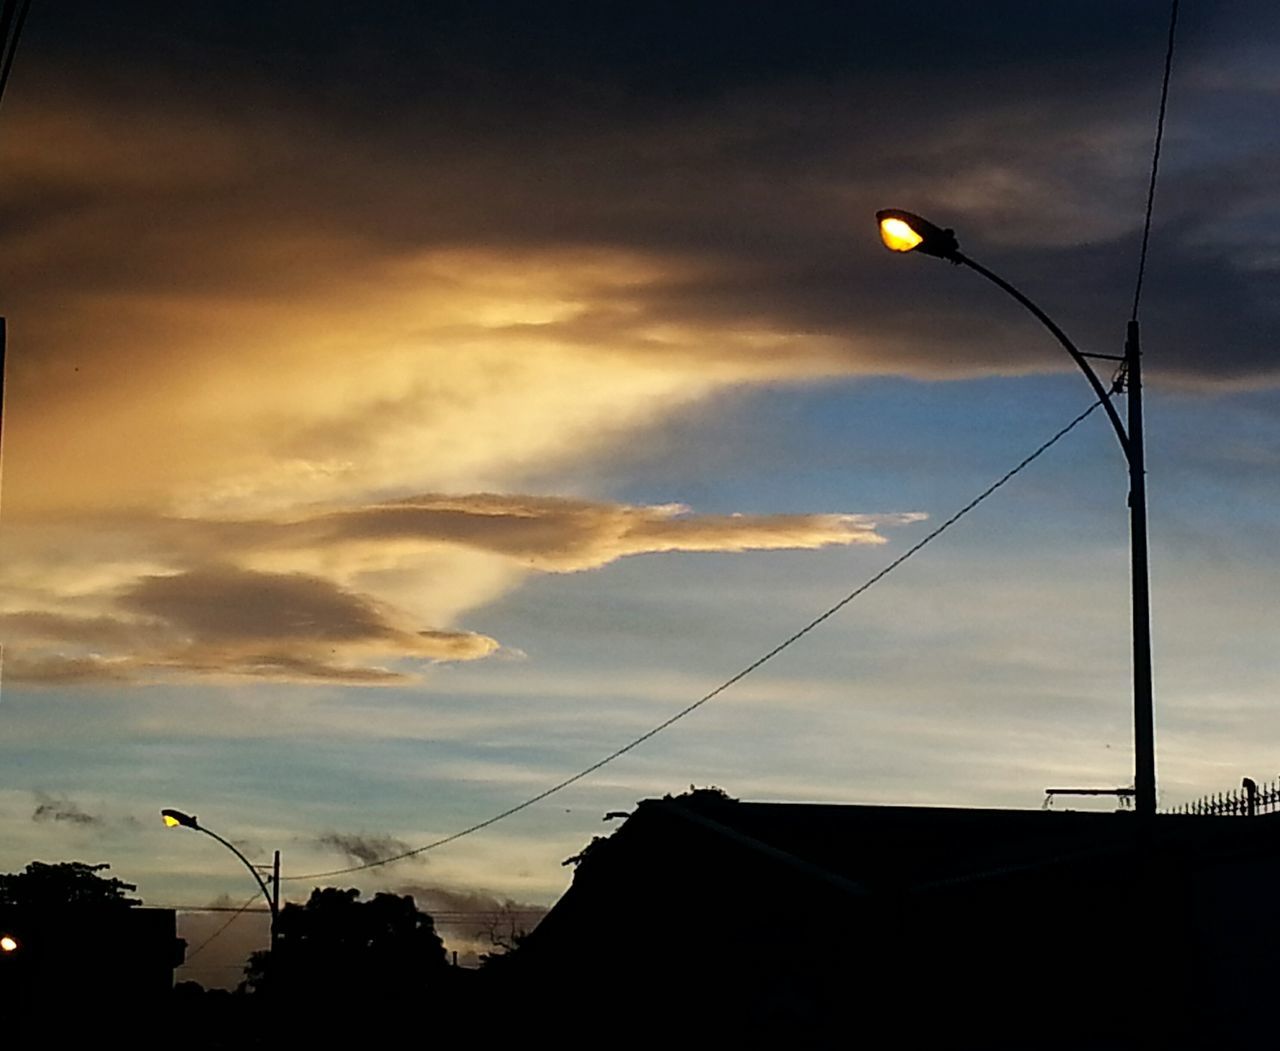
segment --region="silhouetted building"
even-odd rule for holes
[[[511,960],[509,994],[522,997],[532,1025],[563,1034],[566,1029],[686,1046],[702,1041],[787,1047],[1011,1048],[1234,1047],[1272,1038],[1268,965],[1280,928],[1280,914],[1270,890],[1280,869],[1275,821],[1160,815],[1148,826],[1136,814],[742,803],[705,790],[681,797],[644,801],[615,833],[585,849],[571,887]]]
[[[152,1021],[166,1015],[172,991],[174,969],[182,962],[186,943],[177,938],[174,910],[149,908],[99,908],[70,906],[46,910],[0,908],[0,932],[14,939],[14,949],[0,955],[0,979],[4,992],[4,1022],[7,1033],[17,1032],[45,1046],[56,1047],[59,1039],[90,1036],[127,1038],[152,1029]]]

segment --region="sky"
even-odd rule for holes
[[[883,250],[875,210],[906,207],[957,231],[963,250],[1028,292],[1088,352],[1120,354],[1134,291],[1168,22],[1165,2],[805,4],[44,4],[34,3],[0,113],[0,311],[8,320],[0,526],[0,871],[38,860],[106,861],[152,905],[242,905],[255,886],[215,842],[159,824],[161,806],[184,808],[259,861],[280,849],[286,878],[342,868],[428,843],[491,817],[596,762],[711,690],[858,587],[1089,406],[1091,391],[1068,357],[1018,305],[968,270]],[[1125,464],[1105,417],[1098,412],[943,536],[779,657],[666,731],[547,801],[412,860],[319,882],[415,894],[469,960],[495,908],[536,916],[572,878],[563,862],[640,799],[713,784],[742,799],[1038,808],[1047,786],[1126,786],[1133,781]],[[1159,800],[1167,807],[1279,772],[1280,303],[1280,11],[1268,3],[1183,1],[1143,299]],[[224,985],[266,935],[256,914],[231,926],[184,974]],[[229,915],[190,913],[182,930],[196,946]],[[284,894],[301,901],[317,881],[297,878]]]

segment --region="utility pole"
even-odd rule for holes
[[[278,933],[279,901],[280,889],[280,850],[274,850],[272,873],[272,895],[270,945],[272,964],[277,963],[276,952]]]
[[[1156,788],[1148,543],[1142,403],[1141,356],[1138,320],[1129,320],[1127,328],[1125,358],[1128,399],[1126,449],[1130,481],[1129,504],[1130,511],[1132,598],[1136,810],[1139,815],[1152,816],[1156,811]]]

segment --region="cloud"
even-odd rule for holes
[[[21,652],[26,645],[23,640],[11,644],[3,666],[4,678],[10,682],[23,682],[50,685],[68,685],[86,683],[123,682],[131,679],[134,662],[128,658],[104,659],[96,655],[72,656],[34,652]]]
[[[68,797],[57,797],[44,793],[36,792],[37,804],[31,815],[33,821],[39,823],[44,822],[63,823],[79,827],[90,827],[99,826],[105,823],[105,818],[88,813]]]
[[[738,31],[689,33],[718,16],[644,10],[621,32],[614,18],[549,19],[544,28],[496,11],[378,17],[361,28],[359,42],[326,19],[308,20],[307,45],[337,81],[280,60],[297,28],[255,18],[234,46],[220,49],[222,23],[170,13],[147,46],[92,14],[46,29],[40,48],[23,54],[30,88],[7,99],[0,189],[1,275],[11,316],[4,505],[8,517],[60,516],[81,523],[124,506],[151,514],[278,521],[303,507],[350,505],[360,530],[411,512],[394,503],[422,492],[522,491],[531,477],[569,472],[742,385],[804,383],[835,376],[906,375],[929,379],[1066,370],[1072,366],[1045,334],[972,274],[889,258],[876,243],[870,215],[897,203],[931,214],[964,234],[964,244],[1046,304],[1084,348],[1109,349],[1122,337],[1104,318],[1126,316],[1152,115],[1145,66],[1131,61],[1145,40],[1159,58],[1143,4],[1102,4],[1091,19],[997,4],[959,23],[932,10],[733,14]],[[1275,212],[1275,138],[1248,124],[1183,110],[1170,131],[1207,147],[1168,154],[1147,300],[1152,379],[1175,378],[1191,386],[1277,382],[1275,297],[1270,294],[1280,250],[1261,221]],[[1226,99],[1254,91],[1250,72],[1197,53],[1204,25],[1188,30],[1182,60]],[[533,546],[537,569],[609,558],[603,541]],[[619,550],[663,528],[674,547],[693,541],[683,522],[619,526]],[[916,59],[908,70],[881,42],[910,34]],[[648,53],[625,40],[664,40],[661,78]],[[447,530],[445,508],[418,508],[427,530]],[[488,552],[473,514],[467,549]],[[957,73],[980,65],[989,73],[980,86]],[[410,56],[407,41],[439,42]],[[971,309],[990,290],[991,311]]]
[[[142,577],[117,600],[120,607],[155,620],[200,645],[234,651],[292,645],[304,641],[316,647],[351,645],[385,646],[400,652],[437,656],[466,649],[462,633],[418,632],[394,624],[394,614],[368,597],[351,592],[324,579],[299,573],[284,574],[249,571],[226,565],[215,565],[169,575]],[[493,644],[477,639],[471,645],[473,652],[490,652]]]
[[[371,599],[316,576],[250,571],[223,564],[167,574],[141,577],[114,596],[113,614],[90,617],[27,611],[0,616],[0,626],[20,643],[5,670],[10,681],[57,683],[199,674],[243,676],[297,681],[375,685],[406,681],[407,675],[381,667],[341,662],[336,656],[378,655],[425,660],[468,660],[486,655],[498,647],[495,641],[473,633],[436,630],[417,631],[396,621],[400,614]],[[49,652],[61,644],[117,650],[111,655]]]
[[[651,552],[781,550],[878,541],[882,518],[854,515],[733,516],[520,494],[531,478],[570,473],[728,390],[838,376],[903,375],[932,379],[1068,369],[1071,363],[1015,309],[973,312],[976,276],[890,259],[875,241],[870,215],[883,204],[912,206],[962,230],[976,256],[1075,307],[1044,304],[1085,347],[1109,347],[1120,337],[1100,319],[1124,316],[1152,117],[1132,51],[1150,21],[1143,4],[1100,4],[1093,20],[1005,4],[959,21],[932,12],[735,13],[736,34],[687,32],[719,16],[645,13],[531,23],[494,12],[401,12],[369,21],[357,40],[327,20],[258,20],[221,50],[222,22],[173,12],[146,43],[91,14],[52,28],[23,62],[29,90],[7,99],[0,212],[7,248],[0,264],[11,322],[5,476],[6,617],[10,678],[51,683],[202,675],[356,684],[406,683],[424,662],[479,660],[499,643],[458,625],[534,572],[579,572]],[[1195,385],[1275,383],[1275,245],[1259,237],[1245,259],[1219,226],[1240,229],[1275,212],[1273,135],[1244,122],[1187,114],[1181,133],[1213,144],[1166,169],[1147,299],[1162,352],[1149,373]],[[297,31],[325,56],[332,93],[317,85],[315,64],[281,61]],[[1215,69],[1216,92],[1257,91],[1245,70]],[[908,70],[881,43],[906,32],[917,56]],[[640,41],[664,40],[661,77]],[[1206,298],[1234,304],[1228,333]],[[1193,43],[1182,57],[1206,76]],[[983,83],[954,75],[982,65]]]
[[[359,44],[321,19],[307,39],[327,55],[335,96],[281,60],[283,27],[255,19],[253,34],[218,52],[221,26],[173,15],[156,26],[165,45],[148,47],[86,13],[92,37],[69,25],[48,29],[43,50],[24,54],[31,89],[6,103],[3,276],[12,331],[6,477],[8,511],[129,505],[248,514],[300,502],[520,486],[530,472],[589,458],[734,385],[809,381],[829,375],[977,376],[1070,368],[1070,362],[1012,306],[974,314],[977,277],[889,259],[875,241],[870,214],[884,204],[909,205],[959,229],[977,256],[1058,301],[1044,304],[1086,346],[1114,345],[1106,305],[1125,317],[1151,130],[1146,67],[1131,60],[1138,40],[1160,51],[1144,5],[1106,4],[1077,19],[996,4],[961,24],[929,10],[734,14],[735,34],[689,35],[686,19],[648,10],[630,20],[634,39],[663,39],[663,77],[655,77],[650,56],[624,45],[613,19],[542,28],[502,15],[404,13],[370,21]],[[1247,125],[1182,111],[1179,134],[1208,144],[1165,168],[1148,293],[1153,318],[1177,317],[1152,371],[1199,383],[1275,383],[1274,236],[1252,236],[1249,260],[1222,228],[1262,230],[1275,207],[1273,137]],[[882,40],[910,35],[916,59],[908,69],[882,52]],[[1247,70],[1216,70],[1218,92],[1250,92]],[[1224,332],[1212,304],[1231,301],[1236,324]],[[410,61],[404,41],[426,39],[439,47]],[[370,54],[407,61],[394,76]],[[1197,69],[1196,32],[1180,56]],[[499,41],[529,39],[538,44],[508,53]],[[982,66],[983,86],[954,74]]]
[[[447,563],[498,565],[487,577],[511,588],[527,573],[596,570],[620,558],[668,552],[736,552],[884,543],[878,528],[915,522],[921,515],[697,515],[681,505],[640,506],[527,495],[430,494],[345,510],[315,510],[274,520],[131,517],[117,522],[119,574],[104,570],[112,561],[109,545],[85,553],[93,567],[88,586],[68,574],[62,590],[37,587],[41,562],[56,559],[67,574],[65,548],[27,535],[20,601],[45,605],[0,612],[0,626],[11,643],[6,675],[11,680],[46,684],[200,676],[260,678],[294,682],[389,685],[411,681],[422,662],[478,660],[498,652],[499,641],[483,634],[420,622],[411,608],[375,595],[369,588],[388,590],[387,577],[415,579],[414,568]],[[429,601],[452,619],[493,593],[486,582],[479,589]],[[146,547],[155,570],[140,573],[130,546]],[[105,527],[95,539],[107,543]]]
[[[406,852],[411,848],[403,841],[389,835],[379,835],[331,832],[317,837],[315,843],[322,847],[337,850],[353,862],[366,864]]]
[[[664,552],[740,552],[752,550],[811,549],[832,545],[884,543],[877,527],[910,523],[924,517],[918,514],[697,515],[681,504],[638,506],[543,496],[483,493],[458,495],[426,494],[391,502],[273,522],[216,521],[194,529],[207,528],[206,543],[239,546],[242,550],[331,551],[348,548],[371,557],[380,547],[398,556],[415,549],[455,546],[499,556],[523,567],[555,573],[597,568],[623,557]]]

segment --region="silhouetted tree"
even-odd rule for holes
[[[281,909],[275,955],[264,951],[251,954],[242,987],[291,1000],[306,998],[312,1006],[324,1007],[324,997],[362,996],[371,1001],[421,996],[448,968],[445,951],[431,916],[417,908],[412,897],[381,893],[363,902],[357,889],[316,888],[305,905],[287,904]]]
[[[136,886],[113,877],[109,879],[96,874],[111,867],[106,863],[67,862],[52,864],[31,861],[21,873],[0,874],[0,905],[33,909],[56,909],[68,906],[98,908],[128,908],[141,904],[140,899],[127,897],[127,892],[136,890]]]
[[[484,934],[495,951],[479,954],[480,968],[491,971],[510,962],[528,936],[528,931],[518,923],[514,912],[505,907],[500,913],[491,917],[480,933]]]

